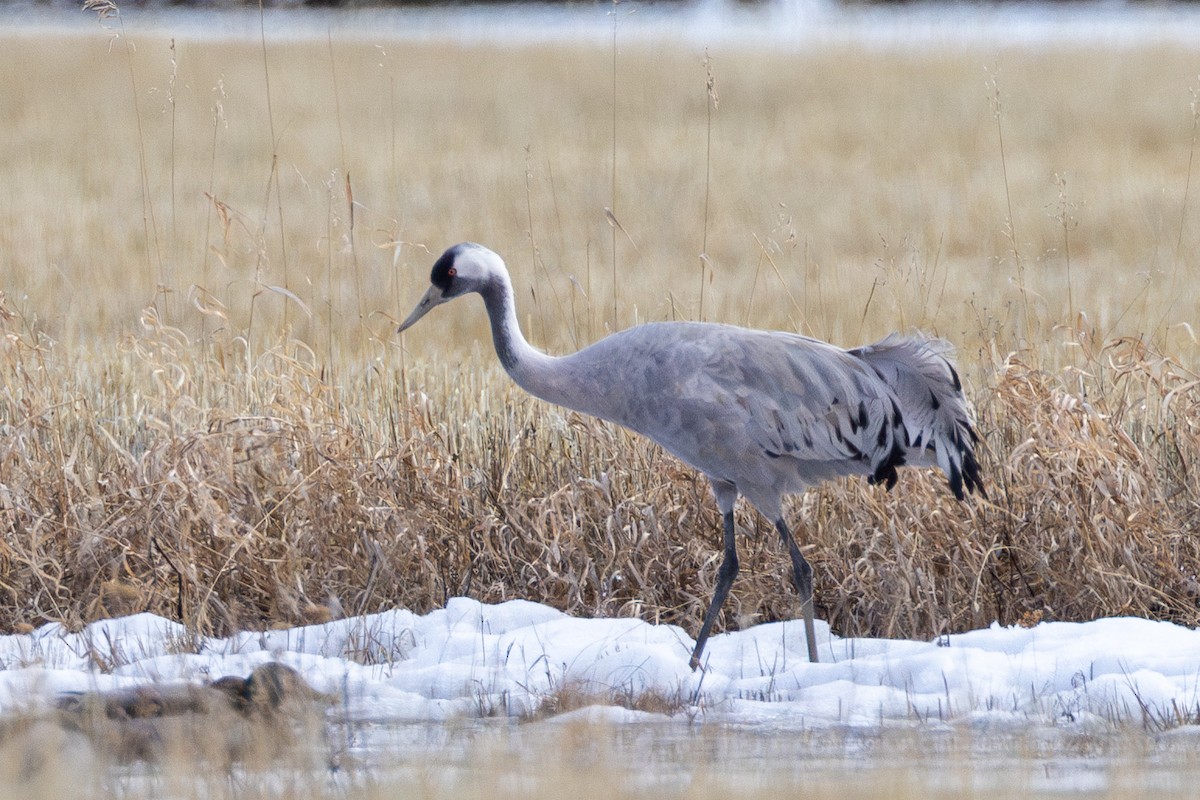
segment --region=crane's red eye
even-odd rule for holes
[[[448,276],[450,277],[454,277],[457,273],[457,272],[456,268],[452,267],[448,269]]]

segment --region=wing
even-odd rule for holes
[[[832,477],[849,474],[869,474],[873,482],[885,482],[890,486],[896,481],[896,467],[904,463],[905,428],[899,403],[888,385],[862,360],[831,344],[792,334],[728,328],[713,337],[713,356],[695,380],[695,393],[728,398],[736,424],[741,425],[752,443],[771,459],[789,459],[802,482],[811,485]]]

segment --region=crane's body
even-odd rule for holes
[[[740,494],[773,522],[788,548],[803,606],[810,659],[817,661],[811,597],[811,570],[782,519],[782,497],[839,476],[861,474],[892,487],[899,465],[940,465],[959,500],[966,490],[984,492],[973,448],[976,438],[957,374],[946,356],[950,346],[937,338],[891,336],[876,344],[848,350],[795,334],[697,322],[650,323],[615,333],[569,356],[551,357],[528,344],[519,330],[509,274],[500,257],[484,247],[466,242],[451,248],[435,263],[429,291],[398,330],[405,330],[434,306],[465,293],[477,292],[484,297],[497,353],[505,370],[522,388],[547,401],[622,425],[651,439],[710,479],[725,525],[725,554],[716,591],[693,650],[692,665],[696,668],[706,640],[738,568],[733,531],[733,505]]]

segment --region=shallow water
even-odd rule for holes
[[[847,43],[883,47],[918,47],[956,45],[978,48],[1027,45],[1054,46],[1086,43],[1133,44],[1151,41],[1193,46],[1200,38],[1200,5],[1186,2],[1167,4],[1112,2],[1080,3],[1047,2],[989,3],[846,4],[832,0],[767,0],[751,3],[717,0],[689,2],[640,3],[628,0],[620,3],[529,3],[341,9],[270,8],[260,17],[257,8],[209,9],[170,6],[124,6],[120,22],[109,20],[108,27],[128,33],[175,35],[190,40],[251,39],[279,43],[295,38],[376,41],[446,40],[521,44],[570,41],[610,44],[615,36],[622,43],[676,43],[705,47],[724,43],[788,49]],[[79,12],[74,6],[10,5],[5,24],[10,29],[97,31],[95,14]]]
[[[354,760],[357,779],[384,785],[435,785],[452,794],[497,781],[537,793],[569,785],[581,773],[601,782],[592,793],[580,788],[581,797],[652,792],[669,796],[744,796],[790,789],[815,791],[817,796],[914,797],[1010,796],[1033,797],[1123,797],[1130,796],[1193,797],[1200,772],[1200,733],[1187,729],[1153,735],[1139,730],[1086,731],[1070,728],[1003,730],[942,726],[908,726],[885,730],[831,729],[807,732],[679,721],[604,722],[603,715],[584,711],[536,722],[485,720],[446,725],[362,725],[349,732],[348,756]]]
[[[744,797],[869,798],[1018,797],[1022,798],[1193,798],[1200,774],[1200,729],[1194,727],[1154,733],[1130,726],[1099,729],[1080,726],[897,725],[884,728],[832,728],[782,731],[774,727],[707,722],[594,707],[540,720],[466,719],[437,723],[333,722],[270,756],[220,763],[199,757],[200,743],[175,749],[169,760],[129,761],[106,755],[102,743],[70,736],[56,740],[30,729],[21,766],[12,760],[21,751],[9,737],[0,751],[0,798],[74,797],[171,798],[275,797],[344,798],[392,797],[585,800],[630,797],[740,798]]]

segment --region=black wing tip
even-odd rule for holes
[[[898,473],[895,466],[881,465],[873,474],[868,477],[868,484],[873,485],[884,484],[886,489],[889,491],[895,486],[898,481]]]
[[[963,450],[962,455],[962,461],[961,468],[952,463],[948,481],[949,485],[957,500],[964,501],[966,493],[976,494],[985,499],[989,498],[982,480],[978,461],[972,450]]]
[[[969,452],[964,460],[963,468],[963,472],[967,488],[971,492],[976,493],[984,499],[989,498],[981,477],[979,464],[973,453]]]
[[[884,484],[886,489],[890,491],[896,484],[898,480],[898,468],[905,465],[906,459],[904,451],[896,440],[893,440],[892,448],[885,459],[876,466],[873,473],[868,479],[870,485]]]
[[[962,501],[965,499],[963,484],[963,477],[962,472],[958,465],[951,463],[948,479],[950,488],[957,500]]]
[[[952,379],[954,390],[961,392],[962,390],[962,385],[960,377],[954,366],[947,359],[943,358],[949,370]]]

